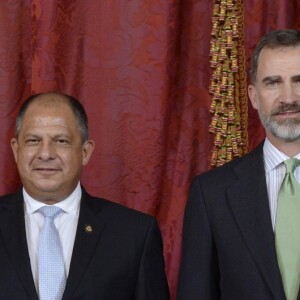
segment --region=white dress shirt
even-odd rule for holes
[[[80,184],[78,183],[77,187],[69,197],[54,205],[61,208],[64,212],[60,214],[55,218],[54,223],[58,230],[60,237],[62,246],[66,277],[68,276],[76,232],[78,222],[80,203],[82,192]],[[25,218],[26,234],[31,266],[33,276],[36,288],[38,289],[38,252],[40,231],[43,225],[44,217],[37,210],[45,204],[34,199],[28,195],[28,194],[23,187],[24,204]]]
[[[272,222],[273,229],[274,231],[275,226],[277,205],[278,197],[279,190],[285,175],[285,168],[284,161],[290,158],[273,146],[270,141],[266,137],[264,144],[263,150],[264,154],[264,160],[266,176],[266,181],[269,199],[269,203]],[[300,169],[298,166],[294,173],[296,179],[299,184],[300,181]],[[300,160],[300,153],[294,157]]]

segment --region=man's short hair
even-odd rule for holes
[[[74,114],[77,124],[79,131],[80,131],[82,143],[88,140],[89,136],[88,124],[88,120],[87,115],[83,106],[77,99],[69,95],[61,93],[55,92],[51,92],[49,93],[40,93],[32,95],[25,100],[20,109],[17,116],[16,123],[16,138],[18,138],[22,125],[25,113],[32,103],[45,100],[49,102],[53,100],[54,106],[56,101],[61,101],[69,106],[72,110]],[[46,97],[49,96],[49,99]]]
[[[287,47],[291,47],[300,45],[300,31],[291,29],[284,29],[272,31],[264,35],[260,41],[255,48],[252,54],[250,66],[250,77],[252,84],[255,84],[256,80],[258,61],[260,53],[263,48],[268,48],[273,49]]]

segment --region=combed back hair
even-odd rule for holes
[[[51,92],[49,93],[40,93],[32,95],[25,100],[20,109],[17,115],[16,122],[16,131],[15,133],[17,140],[19,135],[22,125],[25,114],[27,110],[33,102],[43,101],[49,105],[52,101],[53,105],[54,105],[60,102],[65,103],[71,108],[74,114],[77,125],[81,135],[82,144],[89,139],[88,119],[84,108],[82,104],[75,98],[69,95],[64,94],[56,92]]]
[[[272,49],[288,47],[294,47],[300,45],[300,31],[291,29],[284,29],[272,31],[263,36],[263,37],[257,45],[254,50],[252,54],[250,66],[250,77],[252,84],[255,84],[256,80],[258,61],[260,53],[263,48],[267,48]]]

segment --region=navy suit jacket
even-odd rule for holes
[[[70,299],[74,300],[113,299],[117,300],[124,299],[169,299],[169,293],[164,268],[164,261],[162,253],[162,238],[155,218],[106,200],[92,197],[83,190],[79,219],[69,273],[64,294],[63,300]],[[23,197],[21,190],[19,193],[0,197],[0,299],[11,300],[38,300],[31,269],[26,237]]]
[[[208,300],[217,299],[236,300],[283,300],[285,297],[276,255],[275,238],[272,227],[263,158],[263,143],[253,151],[244,157],[228,163],[223,166],[197,176],[194,180],[191,187],[184,218],[182,257],[177,300],[194,300],[199,299]]]

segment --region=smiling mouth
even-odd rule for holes
[[[276,116],[293,116],[299,113],[300,111],[300,105],[297,103],[294,103],[290,104],[283,104],[277,108],[277,109],[273,111],[273,115]]]
[[[294,110],[290,111],[292,110],[289,110],[285,111],[279,112],[274,115],[279,116],[292,116],[296,114],[299,114],[299,110]]]
[[[35,168],[34,171],[41,173],[54,173],[60,171],[59,169],[49,168]]]

